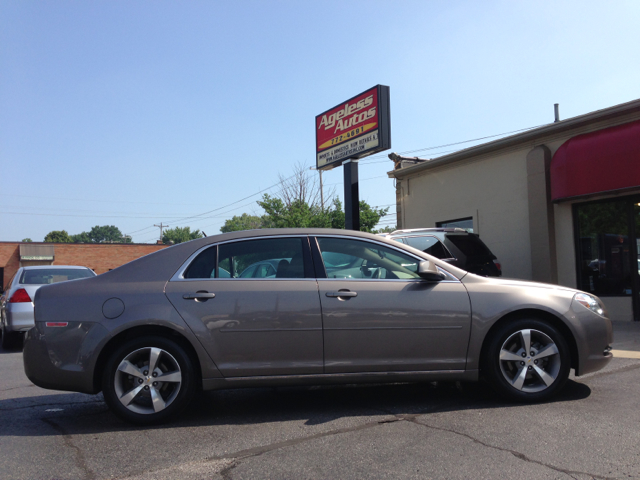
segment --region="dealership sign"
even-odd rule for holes
[[[321,114],[316,117],[316,167],[325,171],[340,166],[346,159],[358,159],[390,148],[390,123],[389,86],[378,85]]]

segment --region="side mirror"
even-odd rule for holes
[[[424,280],[434,282],[438,282],[446,279],[446,275],[438,270],[436,265],[429,261],[423,261],[419,263],[418,270],[418,275]]]

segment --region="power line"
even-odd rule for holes
[[[204,216],[224,209],[242,202],[250,198],[265,192],[296,176],[295,174],[287,178],[281,179],[276,183],[266,188],[228,204],[199,214],[182,217],[168,217],[164,215],[158,215],[149,218],[156,218],[160,216],[165,219],[170,218],[175,219],[174,224],[179,223],[183,223],[188,220],[195,219],[197,221],[213,217],[204,217]],[[545,124],[521,129],[452,143],[400,152],[401,155],[413,153],[429,151],[450,146],[458,145],[516,133],[537,128],[547,124]],[[90,215],[58,214],[47,214],[8,212],[1,212],[7,214],[49,216],[89,217],[98,218],[144,218],[139,216],[122,216],[112,215],[108,216]],[[150,204],[159,205],[164,203],[156,202],[134,202],[113,200],[85,199],[58,198],[59,200],[104,202],[132,204],[136,203],[141,204]],[[362,160],[365,164],[382,163],[382,161],[376,162],[371,162],[371,160],[380,159],[386,157],[385,153],[380,155],[374,155]],[[51,202],[52,198],[24,195],[11,195],[16,197],[39,198],[45,198]],[[131,234],[142,232],[155,227],[153,226],[146,227],[130,233]],[[386,174],[381,176],[371,177],[360,180],[363,181],[386,177]],[[169,205],[177,205],[174,202]],[[181,204],[184,205],[194,205],[192,204]],[[335,185],[340,183],[330,184]]]

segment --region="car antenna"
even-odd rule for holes
[[[206,234],[203,230],[202,233],[206,239],[207,235]]]

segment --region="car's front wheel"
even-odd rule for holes
[[[150,336],[131,340],[123,344],[112,354],[107,362],[103,378],[103,394],[106,402],[111,410],[122,419],[139,424],[150,424],[163,422],[176,415],[187,406],[195,391],[195,378],[193,365],[189,356],[182,347],[173,341],[164,337]]]
[[[556,394],[564,385],[568,378],[571,366],[570,352],[566,339],[554,326],[545,321],[537,319],[519,319],[502,325],[491,337],[483,359],[483,374],[495,389],[504,396],[512,400],[528,402],[544,401]]]

